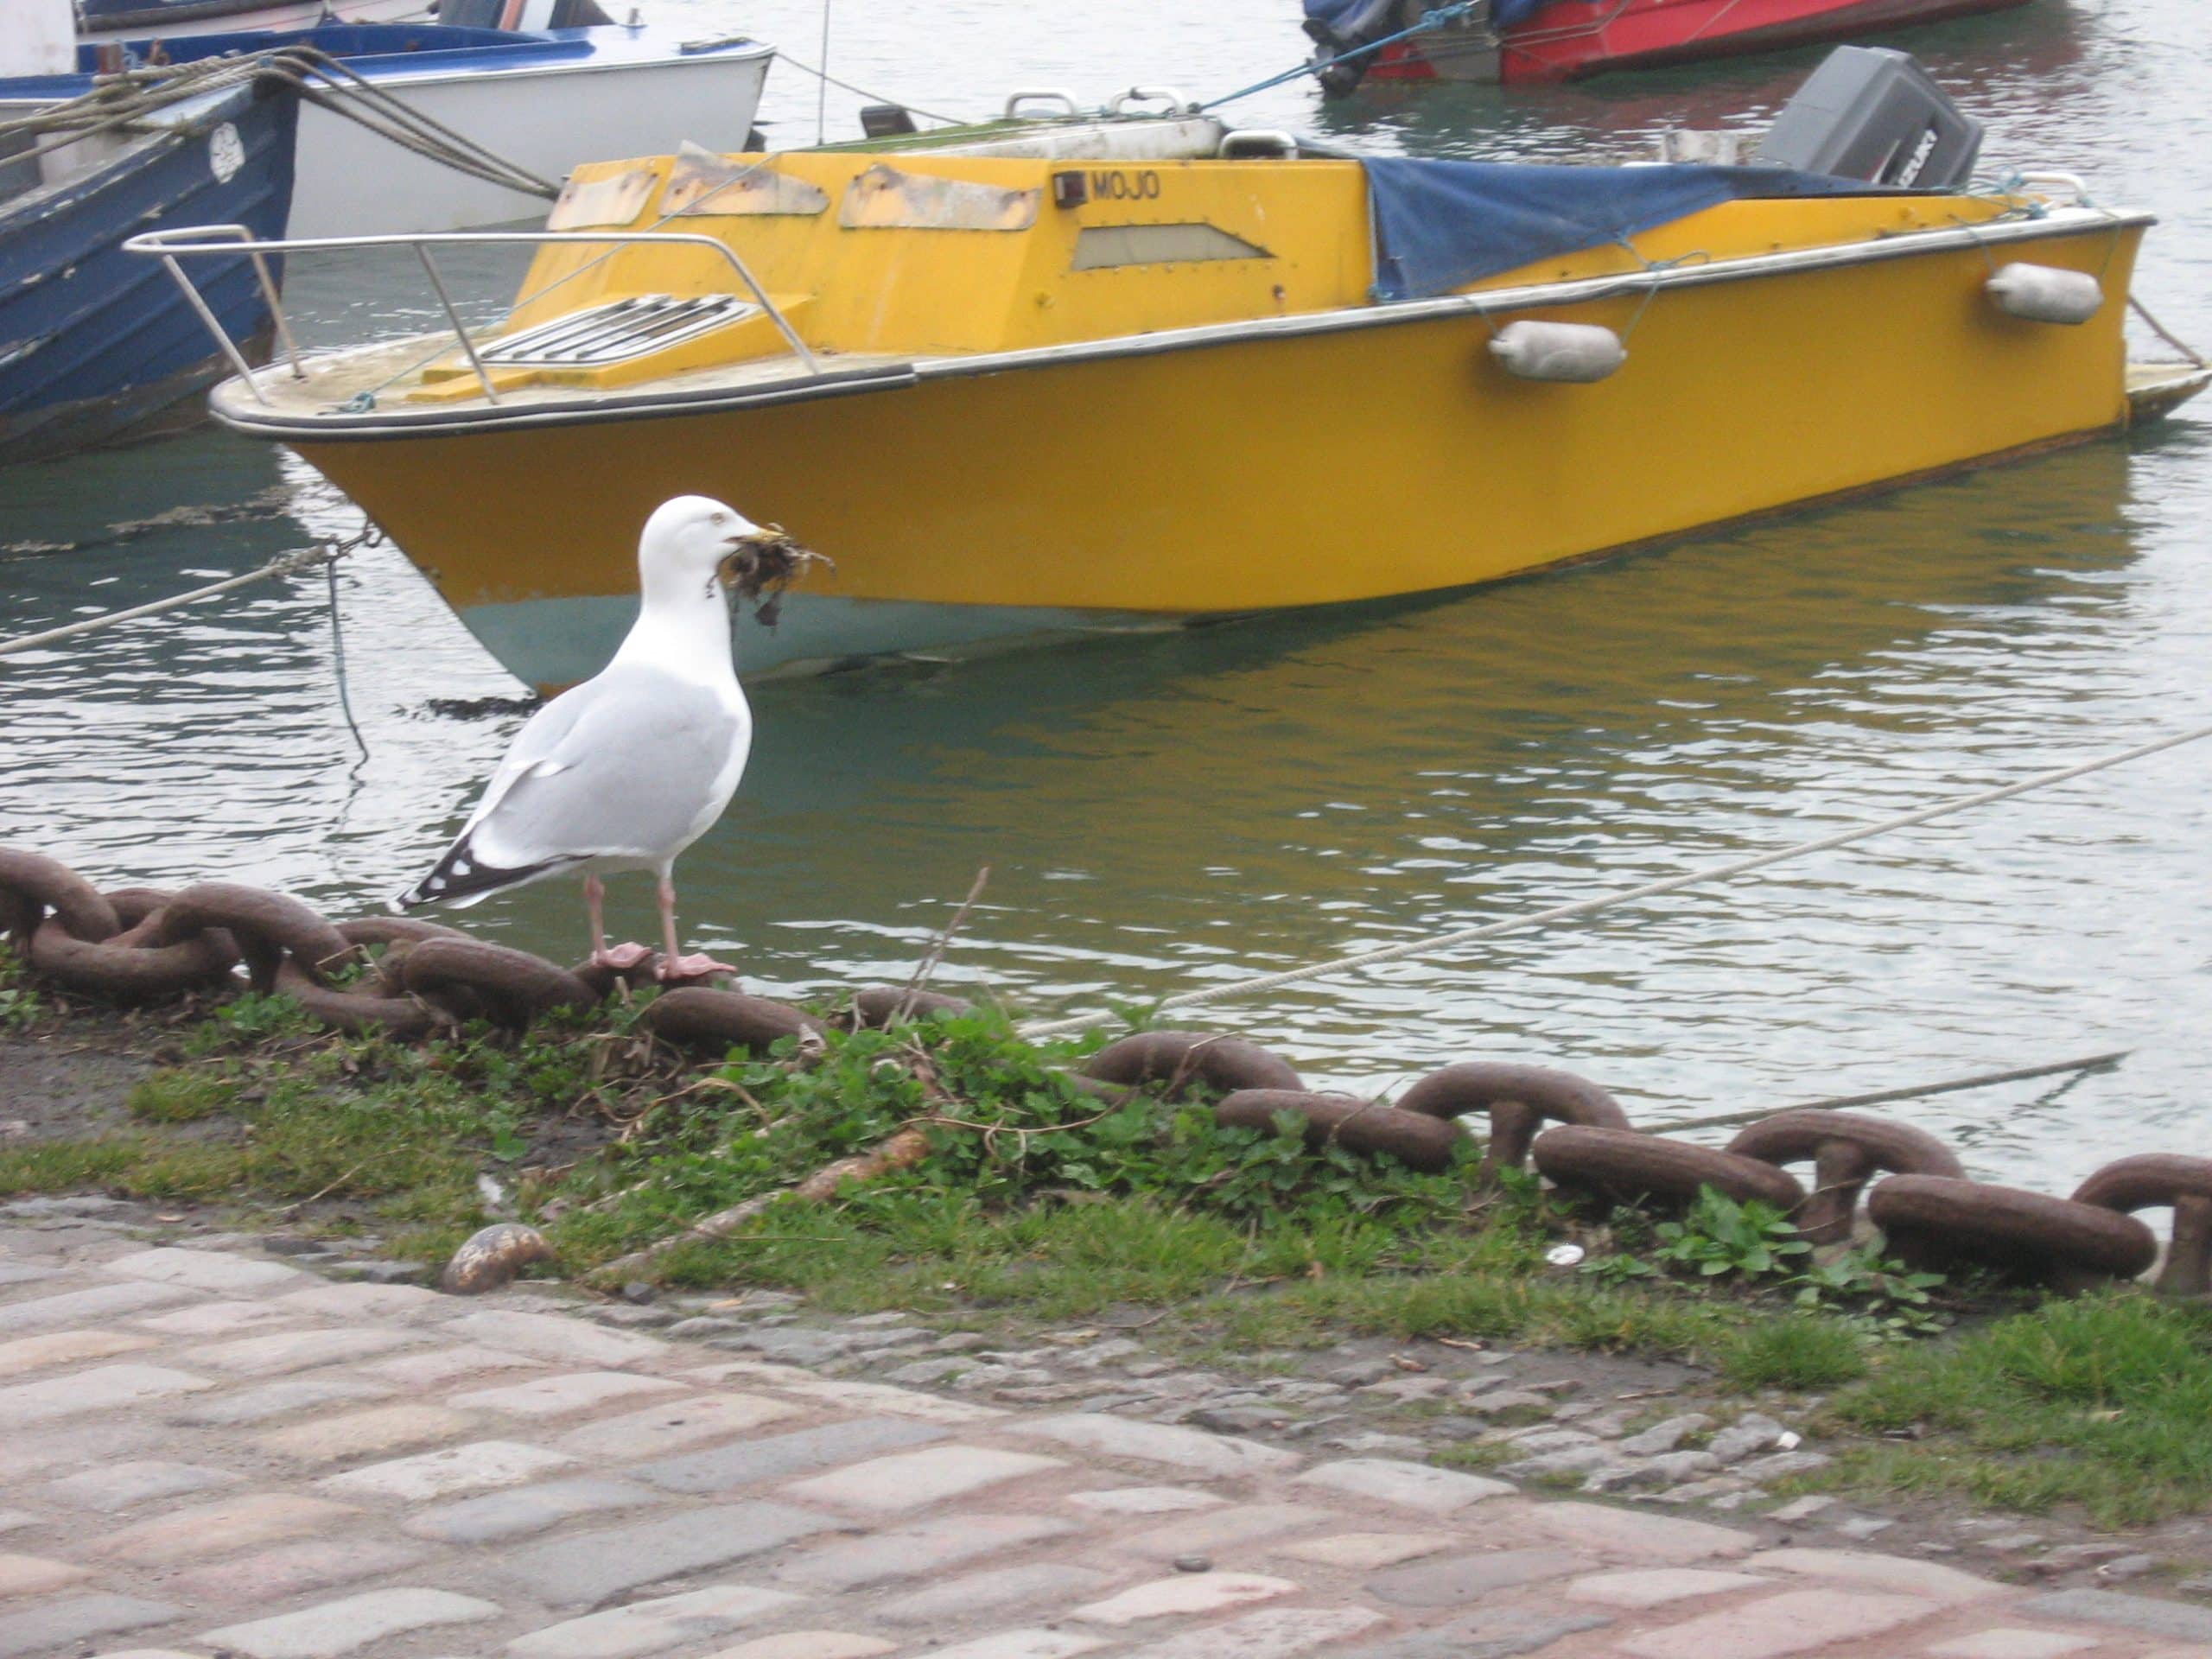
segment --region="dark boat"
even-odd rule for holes
[[[212,349],[204,321],[158,264],[123,251],[126,237],[159,227],[241,224],[263,238],[283,237],[291,201],[298,100],[289,87],[240,75],[217,90],[151,106],[101,130],[85,132],[83,117],[0,125],[0,466],[137,436],[195,417],[170,412],[232,369],[228,357]],[[200,292],[223,333],[251,359],[265,351],[271,308],[253,261],[244,255],[196,273]],[[272,286],[282,274],[271,260],[266,274]]]

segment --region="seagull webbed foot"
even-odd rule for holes
[[[735,977],[740,971],[736,968],[704,955],[690,955],[661,958],[655,969],[655,976],[663,985],[702,982],[718,976]]]
[[[609,969],[619,974],[629,974],[655,954],[649,947],[634,942],[594,950],[587,965]]]

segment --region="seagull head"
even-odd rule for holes
[[[711,595],[717,582],[728,586],[736,580],[735,564],[745,552],[772,535],[724,503],[701,495],[683,495],[665,501],[648,519],[639,543],[640,580],[648,593],[663,585],[679,585]]]

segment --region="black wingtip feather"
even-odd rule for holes
[[[461,902],[535,879],[575,861],[558,858],[521,868],[499,868],[475,860],[470,836],[464,835],[416,886],[396,896],[392,903],[396,910],[410,910],[434,904]]]

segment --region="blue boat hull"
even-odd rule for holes
[[[298,102],[289,92],[240,89],[191,121],[146,137],[102,168],[0,204],[0,466],[143,435],[228,370],[200,319],[158,260],[123,251],[124,238],[147,231],[219,224],[244,224],[258,238],[282,238],[290,208]],[[269,308],[248,259],[195,260],[190,274],[232,340],[260,350],[270,329]]]

